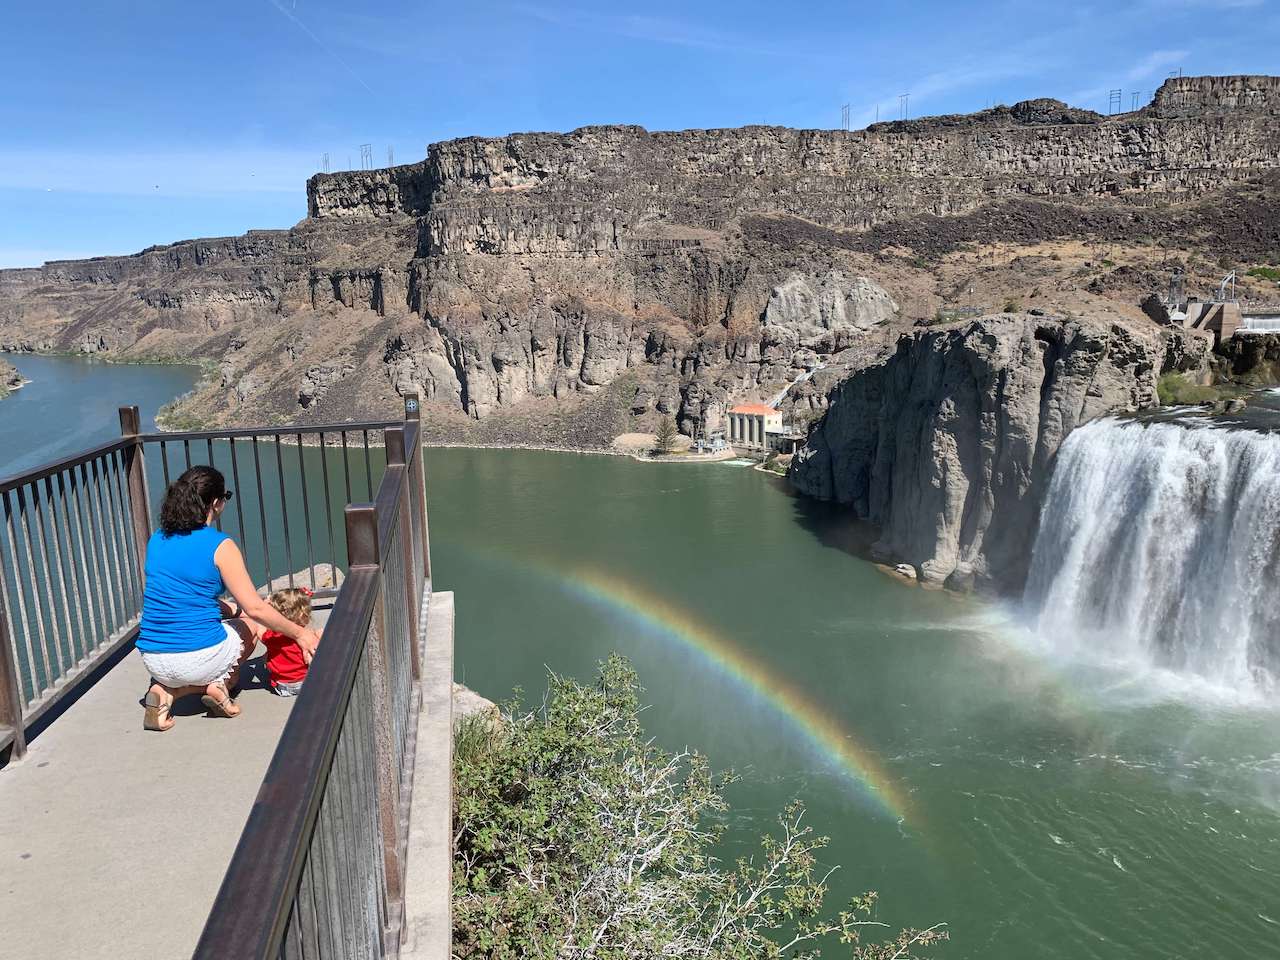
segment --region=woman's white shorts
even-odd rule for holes
[[[161,652],[141,652],[142,660],[154,679],[165,686],[176,687],[191,685],[206,685],[227,680],[239,659],[242,647],[242,637],[229,622],[223,622],[227,637],[220,643],[192,651],[167,653]]]

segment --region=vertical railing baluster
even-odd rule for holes
[[[397,516],[393,527],[401,530],[399,549],[403,552],[408,550],[408,558],[404,565],[405,576],[400,598],[414,615],[406,617],[406,627],[404,640],[408,643],[409,655],[412,676],[415,681],[420,677],[420,666],[418,654],[417,616],[412,578],[407,575],[412,566],[412,544],[411,535],[405,535],[406,523],[410,518],[408,508],[408,478],[406,442],[406,433],[403,427],[398,426],[384,429],[384,445],[388,475],[392,467],[403,468],[404,476],[397,504]],[[402,638],[396,637],[394,642],[399,643]]]
[[[88,593],[82,578],[76,574],[84,570],[85,564],[83,547],[77,543],[67,500],[66,472],[60,470],[56,475],[58,496],[62,517],[57,529],[65,532],[66,545],[63,554],[66,567],[66,581],[73,587],[76,618],[76,633],[80,642],[73,641],[72,651],[77,663],[87,658],[90,648],[89,640],[93,627],[92,617],[88,613]]]
[[[14,518],[14,512],[9,491],[4,491],[2,498],[8,535],[6,539],[14,584],[14,595],[18,608],[18,622],[14,624],[15,632],[21,633],[25,652],[30,693],[29,702],[38,698],[41,688],[36,675],[36,660],[32,641],[34,632],[25,594],[26,590],[17,551],[17,538],[18,526]]]
[[[4,580],[0,576],[0,725],[10,728],[11,741],[9,748],[9,760],[19,760],[26,754],[26,742],[24,716],[24,698],[18,674],[17,648],[4,598]]]
[[[425,487],[425,457],[421,432],[421,408],[419,395],[415,392],[405,394],[405,419],[411,422],[410,434],[413,444],[409,459],[415,470],[411,479],[418,544],[421,570],[414,570],[414,577],[427,581],[431,580],[429,534]]]
[[[294,587],[294,568],[289,524],[288,519],[288,506],[282,452],[283,436],[277,433],[275,437],[276,456],[280,497],[284,545],[286,556],[287,581],[290,588]]]
[[[163,479],[166,489],[171,485],[167,448],[167,441],[161,439],[160,444],[160,449],[162,465],[162,471]]]
[[[112,453],[105,458],[108,469],[108,490],[114,514],[118,521],[117,535],[123,546],[124,560],[121,570],[126,596],[126,621],[140,614],[142,599],[142,573],[145,561],[145,546],[139,548],[133,526],[133,519],[129,510],[128,493],[124,488],[126,474],[123,455]]]
[[[92,519],[92,502],[86,500],[88,495],[87,468],[82,462],[79,466],[80,478],[78,483],[75,468],[68,472],[72,482],[73,501],[75,506],[80,541],[89,556],[84,570],[90,579],[90,595],[95,627],[94,648],[103,634],[108,633],[109,613],[103,595],[105,580],[104,571],[105,555],[97,539]],[[85,519],[87,512],[89,516],[88,524]]]
[[[301,491],[308,566],[312,592],[317,589],[315,565],[312,537],[311,518],[307,485],[307,472],[303,454],[303,436],[300,431],[297,436],[298,462]]]
[[[123,451],[122,458],[127,492],[121,491],[129,506],[128,514],[133,543],[135,605],[140,612],[145,575],[145,562],[147,545],[152,532],[150,512],[150,499],[146,475],[145,450],[140,438],[140,414],[137,406],[120,407],[119,414],[122,435],[133,440]]]
[[[101,459],[106,476],[106,493],[110,502],[114,536],[122,545],[124,552],[123,561],[120,565],[120,587],[124,592],[124,619],[127,623],[142,612],[142,569],[137,559],[142,556],[132,532],[132,518],[128,516],[127,495],[124,491],[124,461],[113,453],[109,453]]]
[[[341,445],[343,453],[342,459],[344,470],[346,498],[346,502],[350,503],[353,499],[352,495],[350,469],[350,457],[348,447],[347,431],[344,429],[340,431]]]
[[[400,771],[394,764],[391,749],[393,734],[388,678],[387,633],[384,605],[388,600],[385,577],[379,575],[380,587],[370,630],[376,632],[377,640],[366,644],[374,720],[378,793],[378,808],[389,900],[397,903],[402,895],[400,858],[397,840],[399,830],[398,789]],[[351,504],[346,507],[345,518],[349,569],[382,565],[378,540],[378,516],[374,504]]]
[[[55,577],[56,567],[50,564],[51,552],[44,506],[37,481],[30,485],[32,510],[39,535],[40,567],[44,574],[45,592],[48,599],[48,615],[54,658],[57,668],[57,675],[51,679],[50,687],[66,674],[67,665],[64,654],[70,639],[71,628],[69,617],[63,622],[59,622],[59,598],[65,599],[56,588]]]
[[[36,646],[44,672],[40,681],[36,686],[37,696],[45,691],[51,683],[51,676],[43,608],[41,603],[40,584],[35,563],[30,515],[23,492],[23,487],[19,486],[16,490],[18,513],[24,532],[23,544],[26,563],[25,567],[31,587],[31,607],[36,628]],[[34,673],[35,665],[33,661],[32,668]]]
[[[369,431],[365,429],[362,429],[367,490],[368,494],[367,498],[370,502],[374,500],[374,489],[372,483],[372,479],[370,454]]]
[[[127,616],[119,586],[119,572],[121,560],[116,539],[111,533],[112,526],[103,490],[103,480],[99,462],[96,458],[89,463],[90,471],[93,481],[90,505],[90,521],[95,522],[102,539],[104,565],[106,572],[105,586],[109,594],[112,617],[107,634],[113,634],[123,624]]]
[[[233,490],[239,491],[239,499],[234,501],[239,535],[239,546],[242,551],[247,551],[247,545],[244,521],[244,507],[243,492],[239,490],[240,485],[235,443],[236,439],[233,435],[229,440],[230,456],[232,467],[232,478]]]
[[[263,551],[268,592],[270,592],[273,579],[271,568],[269,541],[265,511],[265,500],[263,493],[261,466],[258,445],[258,436],[251,437],[251,442],[254,464],[256,487],[258,499],[261,532],[263,540]]]
[[[51,544],[52,550],[52,568],[56,577],[66,631],[64,651],[67,657],[67,663],[73,665],[78,662],[75,637],[77,625],[72,618],[72,605],[69,599],[68,583],[69,579],[66,574],[54,496],[52,478],[44,477],[45,493],[44,503],[48,510],[41,509],[42,540],[47,556]],[[50,536],[44,536],[44,523],[48,524]],[[65,671],[60,659],[60,670]],[[38,489],[38,485],[32,485]]]
[[[185,469],[189,470],[192,466],[190,443],[189,439],[182,439],[184,453]]]
[[[320,454],[323,482],[325,509],[329,548],[328,556],[331,569],[335,574],[334,578],[336,587],[337,554],[333,519],[334,513],[331,495],[327,456],[327,445],[324,432],[319,434],[320,447]]]
[[[215,462],[213,438],[206,438],[207,456],[207,462],[210,467],[217,469]],[[218,531],[222,531],[222,518],[225,510],[215,516],[215,526]],[[230,507],[229,507],[238,511],[238,507]]]

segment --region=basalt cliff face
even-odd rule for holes
[[[755,127],[659,133],[621,126],[436,143],[422,162],[387,169],[316,175],[307,183],[308,218],[293,229],[171,244],[135,254],[0,272],[0,348],[203,359],[212,375],[177,411],[185,421],[322,420],[393,412],[401,392],[421,392],[435,438],[594,447],[671,414],[686,433],[719,428],[727,404],[770,397],[802,374],[878,343],[924,344],[912,325],[960,305],[971,313],[1011,305],[1144,323],[1133,292],[1160,280],[1162,258],[1209,244],[1223,256],[1258,257],[1279,247],[1280,79],[1264,77],[1170,79],[1149,108],[1109,118],[1044,99],[962,116],[879,124],[856,132]],[[834,376],[825,369],[786,395],[783,410],[802,422],[823,412]],[[1117,267],[1116,251],[1137,238],[1145,245]]]
[[[849,374],[832,391],[828,409],[793,462],[789,475],[798,489],[813,496],[850,505],[857,515],[879,526],[881,537],[874,549],[888,559],[911,563],[925,581],[959,587],[1017,588],[1025,576],[1043,493],[1055,454],[1069,432],[1086,421],[1108,414],[1157,406],[1156,379],[1167,370],[1204,371],[1209,359],[1209,342],[1186,332],[1154,330],[1122,322],[1009,315],[985,318],[902,335],[892,346],[851,357]]]

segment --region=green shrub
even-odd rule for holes
[[[1280,267],[1273,267],[1262,266],[1252,268],[1246,272],[1248,276],[1260,278],[1275,282],[1280,282]]]
[[[1016,313],[1021,311],[1021,305],[1018,301],[1010,299],[1012,300],[1007,301],[1002,309],[1002,312],[1007,313]]]
[[[1216,401],[1220,396],[1219,391],[1213,387],[1202,386],[1191,383],[1183,373],[1172,372],[1161,376],[1157,383],[1158,396],[1162,405],[1175,405],[1192,404]]]
[[[779,815],[777,831],[762,840],[759,854],[726,867],[715,855],[726,822],[725,778],[717,779],[697,753],[662,751],[642,732],[637,678],[626,660],[613,656],[592,685],[553,675],[542,708],[528,713],[509,703],[502,721],[462,726],[455,754],[453,912],[453,955],[459,959],[574,958],[578,960],[657,960],[668,957],[695,957],[705,960],[814,958],[821,941],[850,943],[848,956],[865,960],[904,959],[947,936],[938,925],[923,931],[904,930],[887,943],[858,944],[859,929],[868,923],[876,895],[864,894],[830,917],[823,912],[830,869],[816,858],[827,842],[804,823],[804,808],[796,802]]]

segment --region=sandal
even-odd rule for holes
[[[234,700],[227,692],[225,685],[219,683],[217,687],[225,696],[220,698],[208,693],[201,697],[202,702],[209,716],[227,718],[232,718],[240,714],[240,710]]]
[[[149,690],[144,699],[144,730],[164,732],[170,729],[176,722],[171,716],[170,711],[173,704],[172,700],[164,702],[159,694]]]

